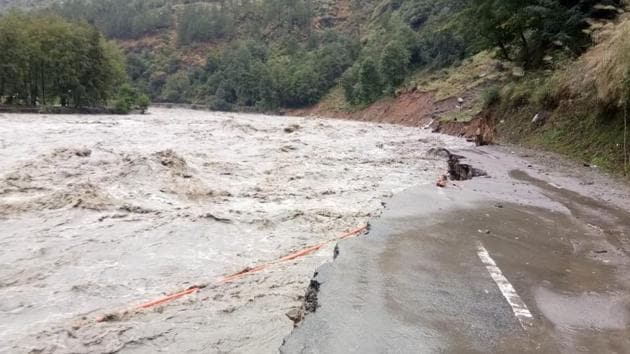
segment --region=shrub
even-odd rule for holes
[[[532,94],[531,101],[535,104],[545,108],[552,108],[556,106],[557,102],[556,93],[550,81],[550,79],[546,79],[545,82],[540,85],[534,90]]]
[[[137,102],[138,107],[144,115],[144,113],[145,113],[148,108],[149,104],[150,104],[150,100],[148,96],[144,94],[142,94],[138,97]]]
[[[380,73],[383,79],[385,85],[390,92],[393,92],[395,88],[396,88],[404,82],[407,73],[410,60],[410,52],[404,47],[400,41],[395,40],[389,43],[383,50],[380,60]]]
[[[211,97],[210,101],[208,106],[211,110],[218,111],[228,112],[233,110],[233,105],[228,102],[224,99],[219,97]]]
[[[114,98],[114,103],[113,105],[116,112],[120,114],[125,114],[129,113],[132,109],[137,99],[138,93],[128,84],[123,84],[119,89]]]
[[[500,102],[501,98],[500,90],[497,86],[493,86],[483,91],[482,96],[484,108],[488,108]]]
[[[148,107],[150,102],[148,96],[139,93],[136,89],[132,87],[128,84],[123,84],[118,90],[113,100],[113,108],[116,113],[121,114],[127,114],[134,109],[139,109],[144,113]]]
[[[370,103],[372,102],[382,95],[382,81],[376,64],[371,58],[367,58],[360,66],[359,75],[359,90],[358,94],[360,102],[365,103]]]

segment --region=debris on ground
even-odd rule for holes
[[[445,188],[446,187],[448,183],[448,179],[447,175],[441,175],[436,183],[437,186],[441,188]]]
[[[222,223],[230,223],[232,222],[230,219],[218,217],[210,213],[207,213],[203,215],[200,217]]]
[[[286,315],[294,324],[294,326],[297,326],[304,318],[304,312],[303,308],[294,308],[286,313]]]
[[[297,124],[293,124],[289,126],[284,128],[284,132],[287,133],[293,133],[301,129],[301,126]]]
[[[470,165],[460,163],[460,159],[464,157],[457,155],[451,154],[448,160],[448,170],[451,180],[461,181],[465,180],[469,180],[475,177],[487,176],[487,173],[485,171],[475,168]]]
[[[75,151],[75,155],[79,157],[87,157],[91,156],[92,151],[90,149],[86,148],[80,148],[82,149],[78,149]]]
[[[316,279],[312,279],[306,292],[304,303],[304,307],[305,313],[313,313],[317,311],[318,305],[318,295],[320,288],[321,284]],[[314,274],[317,276],[317,273]]]
[[[468,180],[475,177],[488,176],[485,171],[475,168],[468,164],[461,163],[460,160],[465,158],[463,156],[451,153],[448,149],[442,148],[430,148],[427,153],[428,155],[446,159],[448,164],[448,175],[451,180],[458,181]],[[446,183],[442,182],[442,175],[438,181],[438,186],[445,187]],[[444,186],[439,185],[444,183]]]
[[[171,149],[160,151],[154,154],[163,166],[177,169],[182,170],[187,166],[185,160]]]

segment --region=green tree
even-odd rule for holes
[[[575,53],[581,52],[589,40],[588,34],[584,31],[586,20],[599,5],[598,1],[588,1],[536,0],[532,1],[516,0],[473,0],[464,12],[463,31],[467,37],[481,49],[498,47],[504,59],[518,60],[528,65],[538,65],[546,52],[554,48],[554,43],[560,42],[564,46],[571,49]],[[608,3],[620,6],[621,1],[612,0]]]
[[[186,5],[183,10],[177,17],[177,40],[180,45],[185,45],[191,43],[224,38],[230,35],[233,31],[232,24],[234,20],[230,12],[223,6],[207,6],[203,4]]]
[[[189,78],[186,72],[181,71],[169,76],[162,90],[161,100],[168,102],[175,103],[184,103],[188,101],[188,93],[191,87]]]
[[[115,46],[103,39],[96,29],[85,24],[73,24],[54,16],[43,16],[13,13],[0,17],[0,100],[13,104],[42,105],[57,103],[66,106],[105,105],[125,76],[122,56]]]
[[[361,103],[371,103],[383,94],[383,87],[377,64],[370,58],[366,58],[362,63],[359,70],[359,76],[358,98]]]
[[[136,101],[137,105],[141,112],[142,113],[144,114],[148,108],[150,103],[150,101],[149,97],[145,94],[140,94],[142,95],[139,95]]]
[[[396,88],[403,83],[408,72],[408,68],[410,61],[410,54],[400,41],[395,40],[389,43],[383,50],[380,60],[380,73],[387,90],[391,92]]]

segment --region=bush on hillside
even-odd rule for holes
[[[410,60],[410,54],[400,41],[394,40],[387,45],[383,50],[380,59],[379,67],[381,76],[386,89],[388,92],[393,93],[396,88],[403,83],[408,73]]]
[[[496,86],[492,86],[484,91],[482,94],[482,97],[484,108],[488,108],[500,102],[501,98],[500,89]]]

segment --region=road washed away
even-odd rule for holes
[[[553,155],[536,157],[529,151],[516,155],[519,149],[491,146],[457,151],[471,165],[488,172],[488,177],[447,183],[441,190],[430,184],[412,188],[391,198],[384,213],[371,223],[369,232],[361,238],[341,242],[337,259],[320,267],[312,282],[319,284],[318,306],[285,341],[280,353],[562,353],[630,353],[630,188],[587,167],[566,162]]]
[[[295,325],[291,318],[302,305],[305,292],[315,269],[332,258],[334,242],[309,256],[280,264],[226,285],[211,285],[215,279],[332,239],[380,214],[388,197],[412,186],[433,183],[446,167],[445,160],[426,154],[430,148],[464,148],[467,144],[455,138],[437,135],[415,128],[344,121],[213,113],[176,109],[153,109],[148,115],[108,116],[0,114],[0,341],[0,352],[149,352],[159,350],[170,352],[275,352]],[[168,304],[137,313],[124,311],[147,301],[202,284],[210,286]]]

